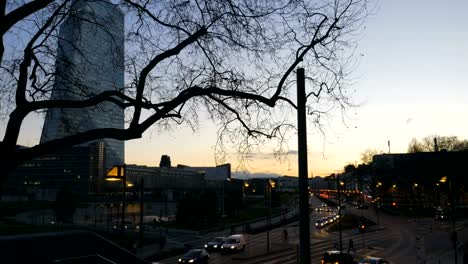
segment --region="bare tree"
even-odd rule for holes
[[[367,0],[335,0],[331,1],[281,0],[275,1],[259,0],[161,1],[127,0],[115,1],[125,15],[125,68],[126,72],[125,85],[97,93],[90,93],[85,86],[82,93],[69,100],[52,97],[52,87],[59,77],[55,75],[58,44],[60,40],[59,28],[68,18],[82,19],[84,23],[98,23],[90,17],[83,18],[75,14],[73,6],[81,1],[62,0],[2,1],[0,5],[0,31],[2,35],[0,46],[2,114],[7,122],[0,148],[3,157],[0,162],[3,172],[12,171],[21,162],[67,147],[105,138],[124,140],[139,138],[152,125],[164,130],[186,123],[196,129],[201,113],[207,113],[219,126],[219,142],[236,141],[240,152],[245,152],[266,138],[277,138],[281,141],[294,124],[294,80],[293,71],[300,65],[307,69],[308,83],[308,110],[312,120],[320,125],[322,115],[332,108],[344,109],[350,105],[346,92],[348,71],[352,68],[353,49],[364,19],[369,13]],[[21,127],[28,114],[54,109],[77,109],[95,107],[107,101],[125,110],[127,125],[122,129],[107,127],[83,131],[37,144],[29,148],[16,148]],[[68,78],[69,84],[75,80]]]
[[[383,151],[374,149],[367,148],[369,149],[364,150],[361,154],[361,162],[364,164],[368,164],[372,163],[373,159],[373,156],[381,154],[383,154]]]
[[[408,153],[427,152],[432,152],[436,150],[435,143],[435,139],[437,142],[437,150],[454,151],[464,151],[468,150],[468,140],[464,140],[460,139],[456,136],[445,136],[431,135],[425,137],[419,141],[414,138],[410,141],[408,148]]]

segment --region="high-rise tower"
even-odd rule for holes
[[[124,85],[124,15],[115,5],[106,0],[76,0],[67,19],[60,28],[56,65],[56,75],[51,99],[74,100],[83,100],[107,90],[123,89]],[[54,139],[97,128],[124,128],[124,110],[110,102],[105,102],[93,107],[78,109],[48,109],[41,137],[41,143]],[[112,139],[104,139],[105,157],[104,163],[106,168],[124,163],[124,142]]]

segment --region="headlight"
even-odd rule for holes
[[[232,249],[233,249],[236,247],[234,246],[229,247]]]
[[[118,227],[114,225],[114,228],[116,228]]]
[[[125,229],[127,229],[127,226],[125,226]]]
[[[187,262],[192,263],[194,262],[194,259],[191,259]]]
[[[204,247],[207,248],[209,246],[205,244]]]
[[[182,262],[182,259],[180,258],[177,260],[180,262]]]
[[[318,226],[318,223],[315,223],[316,226]]]
[[[225,247],[221,246],[222,249]]]
[[[215,248],[217,248],[217,245],[212,246]]]

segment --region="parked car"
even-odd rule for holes
[[[216,237],[204,245],[205,249],[208,250],[221,250],[221,246],[222,246],[226,238],[224,237]]]
[[[244,235],[240,234],[235,234],[237,235],[232,235],[226,238],[221,248],[224,252],[235,251],[241,251],[245,249],[246,243]]]
[[[349,253],[341,253],[340,255],[340,251],[339,251],[334,250],[334,251],[326,251],[322,257],[321,264],[357,264],[357,263]]]
[[[369,257],[366,257],[359,262],[359,264],[386,264],[391,263],[385,260],[386,259],[376,257],[372,257],[368,256]]]
[[[178,262],[181,263],[202,264],[204,264],[208,263],[209,255],[207,251],[203,249],[194,249],[190,250],[184,255],[178,259]]]

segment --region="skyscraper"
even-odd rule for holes
[[[69,15],[60,28],[56,65],[56,76],[51,98],[65,100],[83,100],[107,90],[123,89],[124,85],[124,15],[115,5],[106,0],[75,0]],[[54,139],[97,128],[124,128],[124,110],[110,102],[105,102],[93,107],[78,109],[48,109],[41,137],[41,143]],[[104,139],[105,157],[104,163],[106,168],[124,163],[124,142],[112,139]]]

